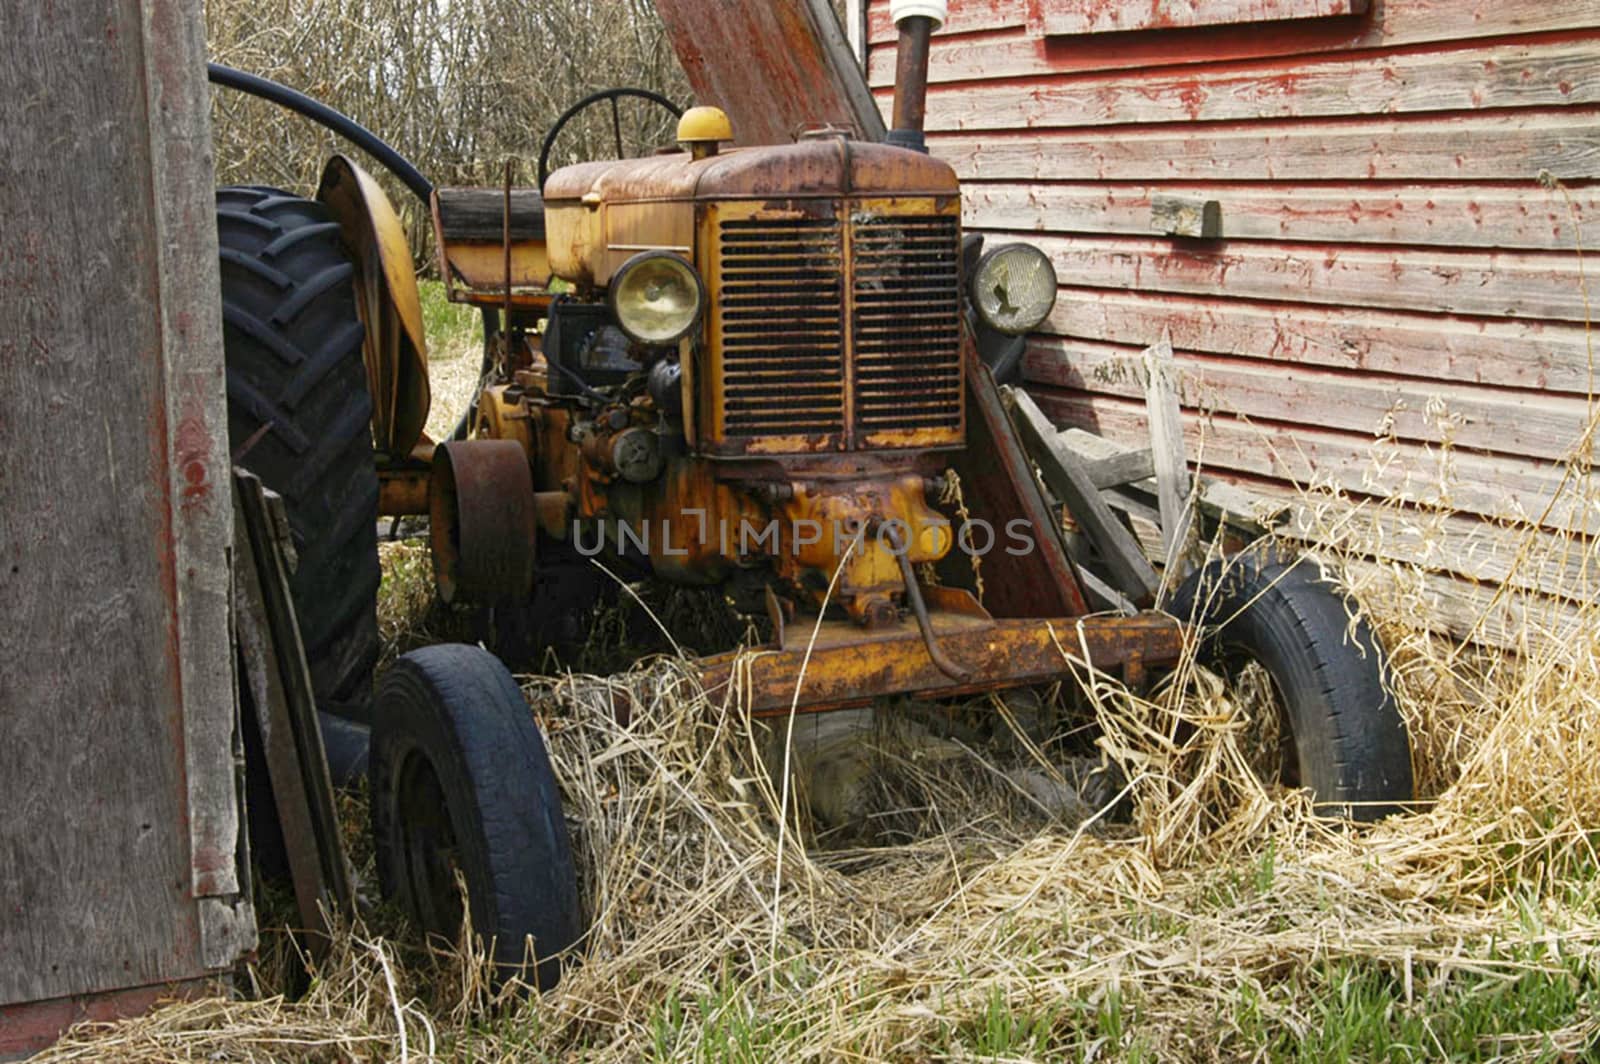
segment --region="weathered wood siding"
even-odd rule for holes
[[[868,139],[881,139],[884,127],[857,67],[848,38],[840,27],[831,0],[758,0],[736,4],[721,0],[656,0],[655,6],[699,102],[720,107],[730,116],[736,141],[741,146],[790,143],[801,128],[826,124],[852,129]]]
[[[105,0],[74,4],[6,3],[0,9],[0,220],[0,655],[0,1047],[16,1049],[80,1013],[79,995],[188,980],[230,966],[254,941],[254,919],[240,878],[228,561],[232,528],[203,24],[200,1]],[[9,1008],[50,998],[51,1007]]]
[[[954,163],[966,185],[966,225],[995,239],[1024,235],[1051,254],[1062,278],[1061,302],[1025,363],[1031,392],[1058,421],[1134,442],[1144,433],[1142,393],[1131,359],[1170,330],[1182,371],[1189,435],[1208,467],[1269,491],[1316,478],[1361,494],[1430,493],[1439,443],[1457,447],[1451,504],[1487,517],[1541,514],[1588,419],[1593,376],[1586,294],[1579,242],[1600,243],[1600,0],[1224,0],[1153,5],[1146,0],[951,0],[951,18],[932,48],[929,114],[930,149]],[[853,0],[851,17],[880,106],[889,107],[896,58],[887,0]],[[1220,204],[1222,239],[1203,241],[1166,236],[1153,205],[1169,197]],[[1553,508],[1547,523],[1597,531],[1600,514],[1571,502]],[[1373,464],[1374,435],[1392,435],[1391,465]]]

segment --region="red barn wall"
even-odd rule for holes
[[[1579,248],[1581,223],[1599,250],[1600,244],[1600,0],[1170,0],[950,0],[951,16],[932,48],[929,114],[930,150],[952,162],[965,182],[967,227],[999,237],[1023,235],[1051,253],[1062,280],[1060,302],[1025,364],[1030,390],[1058,421],[1137,443],[1145,431],[1140,387],[1125,360],[1170,331],[1184,371],[1188,428],[1209,469],[1269,491],[1318,478],[1364,494],[1411,490],[1438,466],[1428,452],[1448,436],[1457,448],[1453,505],[1486,517],[1541,513],[1588,418],[1591,366]],[[893,95],[895,37],[886,0],[852,0],[871,86],[886,110]],[[1221,201],[1224,239],[1199,243],[1152,231],[1151,198],[1163,194]],[[1371,452],[1376,432],[1398,437],[1397,464],[1375,474]],[[1600,515],[1577,505],[1556,507],[1549,522],[1594,530]]]

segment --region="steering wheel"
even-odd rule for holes
[[[637,98],[667,110],[676,119],[682,118],[683,110],[665,96],[646,89],[622,87],[598,91],[585,97],[567,109],[550,128],[543,141],[538,166],[539,187],[541,192],[550,174],[549,161],[559,136],[566,126],[581,113],[591,107],[609,102],[611,109],[614,140],[618,160],[624,157],[621,115],[619,101],[625,98]]]

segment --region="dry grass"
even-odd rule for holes
[[[280,964],[260,964],[247,982],[256,999],[174,1004],[135,1021],[80,1027],[40,1060],[739,1059],[1584,1059],[1600,1039],[1600,920],[1595,911],[1600,803],[1600,603],[1588,592],[1593,542],[1543,529],[1540,515],[1497,532],[1497,579],[1464,629],[1509,630],[1512,653],[1477,651],[1432,631],[1438,601],[1428,563],[1376,563],[1402,517],[1409,543],[1449,540],[1447,448],[1434,497],[1381,506],[1310,492],[1311,529],[1371,609],[1393,658],[1425,799],[1414,813],[1365,830],[1335,827],[1312,818],[1302,797],[1266,791],[1249,770],[1249,703],[1196,668],[1147,700],[1082,669],[1063,695],[1099,724],[1098,752],[1127,773],[1128,825],[1053,820],[1003,780],[1027,759],[1028,743],[998,737],[961,758],[935,757],[889,728],[869,747],[880,771],[876,835],[850,845],[822,845],[802,815],[781,835],[769,736],[736,712],[737,692],[702,692],[678,662],[653,660],[618,678],[529,678],[526,691],[549,736],[576,836],[591,930],[581,964],[547,997],[492,996],[473,957],[421,958],[362,928],[342,936],[297,1001],[278,996],[288,979]],[[469,122],[447,121],[456,97],[418,107],[429,81],[417,66],[392,100],[394,124],[363,108],[358,46],[384,57],[392,44],[342,16],[340,3],[296,0],[255,16],[246,4],[210,5],[217,56],[316,89],[350,89],[348,107],[390,135],[406,114],[423,119],[401,141],[424,161],[443,159],[453,180],[492,176],[505,154],[528,156],[527,140],[462,141],[456,136],[522,137],[554,103],[538,98]],[[232,101],[218,104],[227,172],[305,186],[323,148]],[[393,547],[387,562],[413,579],[390,586],[389,644],[402,648],[430,608],[416,548]],[[547,85],[538,50],[485,68],[493,96]],[[1592,428],[1575,451],[1564,502],[1593,515]],[[1555,599],[1518,589],[1517,573],[1572,572],[1580,581]],[[325,24],[351,30],[353,44],[307,49]],[[608,704],[617,688],[630,691],[631,725],[618,726]],[[564,69],[563,100],[584,80]]]
[[[532,184],[542,138],[562,111],[591,91],[620,84],[651,88],[685,104],[690,94],[678,62],[649,0],[215,0],[206,0],[207,40],[211,59],[280,81],[348,113],[410,159],[435,183],[499,186],[510,159],[519,183]],[[307,120],[244,94],[219,89],[214,92],[213,127],[219,184],[266,183],[305,194],[313,190],[330,153],[354,152],[378,177],[409,224],[413,250],[425,264],[431,229],[414,199],[371,160]],[[625,149],[643,155],[671,138],[671,116],[631,105],[623,109]],[[605,121],[581,122],[562,138],[557,162],[612,157],[608,113]]]
[[[821,845],[800,815],[780,842],[770,734],[743,722],[736,691],[703,692],[680,663],[660,658],[610,680],[574,676],[527,679],[525,688],[549,738],[574,826],[592,928],[581,963],[544,999],[492,998],[470,960],[397,960],[389,944],[360,932],[344,938],[303,999],[181,1004],[111,1028],[83,1027],[44,1060],[111,1054],[127,1060],[460,1058],[465,1059],[981,1059],[1544,1058],[1583,1053],[1600,1035],[1600,922],[1595,909],[1600,800],[1600,604],[1579,605],[1580,628],[1531,634],[1525,655],[1473,654],[1424,631],[1402,581],[1388,581],[1374,604],[1392,652],[1428,798],[1415,813],[1363,830],[1314,820],[1301,797],[1264,790],[1249,769],[1248,706],[1199,669],[1147,700],[1081,668],[1062,695],[1097,718],[1099,751],[1127,773],[1132,824],[1052,820],[1004,779],[1029,761],[1027,742],[991,741],[953,759],[884,726],[874,744],[878,831],[849,845]],[[629,727],[616,724],[611,699],[624,688],[634,709]]]

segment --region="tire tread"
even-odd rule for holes
[[[299,562],[290,583],[320,709],[361,720],[370,717],[371,677],[378,655],[376,595],[380,579],[376,531],[378,488],[370,430],[372,410],[362,356],[364,332],[355,306],[354,268],[340,241],[340,227],[324,206],[279,190],[252,185],[218,189],[217,206],[231,444],[236,451],[249,439],[255,443],[236,459],[284,498]]]

